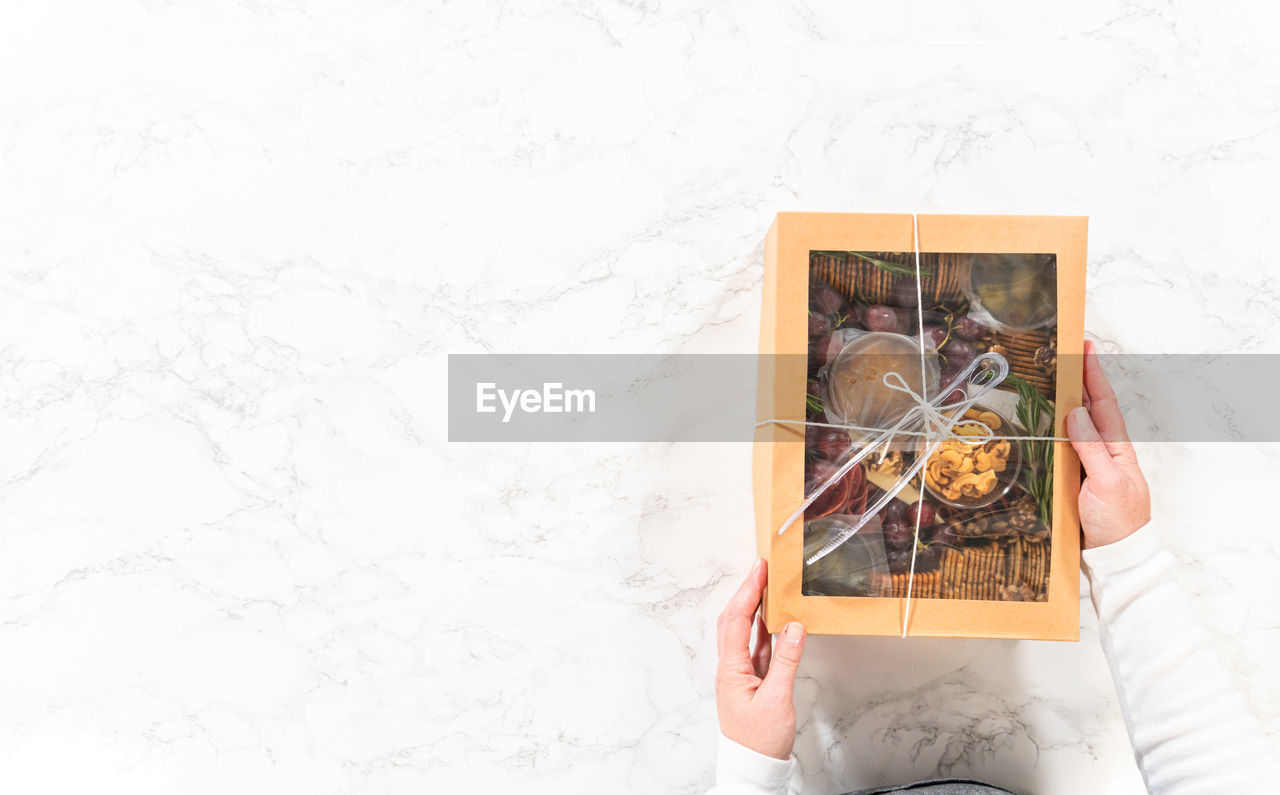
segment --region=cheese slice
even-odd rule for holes
[[[900,476],[867,469],[866,474],[867,480],[881,489],[887,491],[891,490]],[[896,494],[896,498],[907,504],[914,504],[921,499],[920,492],[909,484]]]

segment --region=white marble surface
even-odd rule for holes
[[[0,754],[0,788],[15,792],[241,793],[578,792],[694,793],[710,785],[714,752],[713,619],[753,555],[747,445],[462,446],[446,442],[444,377],[447,352],[753,351],[757,340],[762,236],[774,211],[791,209],[1078,213],[1092,216],[1087,329],[1107,351],[1277,351],[1276,185],[1280,183],[1280,52],[1274,46],[1275,8],[1261,4],[1123,3],[404,2],[46,2],[0,9]],[[1042,793],[1141,791],[1088,606],[1079,645],[813,638],[801,674],[799,755],[813,794],[948,772]],[[1280,476],[1276,448],[1164,444],[1142,449],[1164,531],[1220,649],[1273,739],[1280,739],[1280,582],[1273,510],[1252,505]]]

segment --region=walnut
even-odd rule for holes
[[[1056,371],[1056,339],[1052,339],[1048,344],[1037,349],[1033,357],[1033,364],[1048,376],[1053,376]]]
[[[870,465],[871,470],[876,472],[895,477],[900,476],[903,470],[904,466],[903,456],[901,451],[892,451],[879,458]]]

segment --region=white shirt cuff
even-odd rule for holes
[[[1161,551],[1159,536],[1149,523],[1121,540],[1095,548],[1083,550],[1082,559],[1088,575],[1107,575],[1131,569],[1149,560]]]
[[[797,764],[794,757],[784,760],[761,754],[737,743],[721,734],[719,742],[717,766],[716,792],[767,793],[771,795],[785,792]]]

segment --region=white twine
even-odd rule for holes
[[[886,429],[834,423],[827,423],[771,418],[754,423],[754,427],[759,428],[769,424],[807,426],[845,430],[854,430],[881,433]],[[1003,440],[1016,441],[1055,441],[1070,442],[1069,437],[1016,435],[1012,436],[994,435],[983,441]],[[919,431],[899,430],[894,435],[930,438],[935,434],[927,431]],[[964,441],[968,441],[967,437],[953,434],[950,438],[954,438]],[[972,420],[964,420],[965,425],[982,424]]]
[[[844,424],[801,421],[772,418],[755,423],[756,428],[771,424],[810,426],[872,432],[880,434],[813,491],[777,531],[779,535],[789,528],[825,490],[842,478],[873,451],[883,447],[886,451],[895,436],[917,436],[926,439],[926,445],[913,464],[873,506],[865,509],[853,528],[846,528],[805,561],[808,566],[836,549],[855,534],[912,480],[944,439],[958,439],[972,445],[984,444],[993,440],[1066,442],[1069,438],[1052,436],[996,436],[990,427],[979,421],[967,421],[966,425],[978,424],[987,431],[984,435],[966,437],[955,433],[954,427],[967,409],[1002,382],[1008,373],[1008,362],[998,354],[986,353],[972,360],[955,381],[945,387],[937,398],[930,400],[927,393],[926,352],[923,317],[923,300],[918,223],[918,216],[913,213],[913,239],[922,394],[917,394],[897,371],[886,373],[882,380],[886,388],[903,393],[914,399],[916,403],[894,427],[885,429]],[[902,639],[908,636],[916,557],[923,512],[917,509],[902,626]],[[961,383],[980,388],[958,404],[941,406],[941,397],[950,395]],[[973,384],[969,379],[980,372],[985,379],[982,384]],[[924,431],[911,431],[906,428],[918,422],[923,423]]]
[[[926,352],[925,348],[923,314],[922,277],[920,262],[920,251],[917,214],[913,213],[913,237],[916,291],[917,295],[918,334],[920,353],[920,364],[922,395],[918,405],[921,409],[922,415],[926,411],[925,406],[927,402],[927,383],[925,361]],[[901,637],[905,639],[908,633],[914,575],[921,522],[922,510],[917,506],[907,589]],[[989,439],[993,430],[984,424]],[[958,416],[960,412],[956,412],[953,416]],[[925,413],[926,421],[930,418]]]

